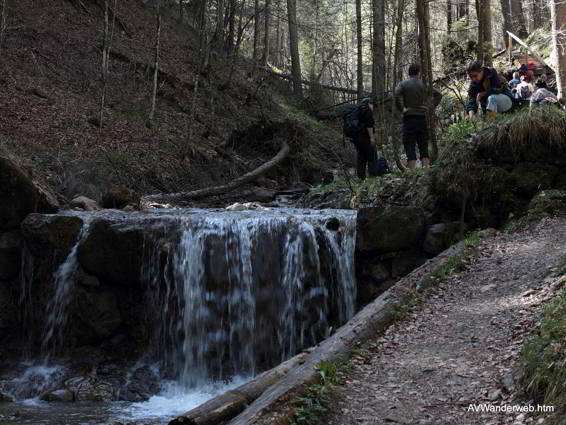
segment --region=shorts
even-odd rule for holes
[[[510,97],[504,94],[497,94],[488,96],[487,103],[487,110],[495,112],[501,112],[500,113],[509,111],[513,105],[512,101]]]
[[[429,158],[428,149],[428,141],[429,135],[428,130],[427,121],[425,116],[405,116],[403,119],[403,143],[408,161],[412,161],[417,159],[416,154],[416,148],[418,147],[420,158]]]

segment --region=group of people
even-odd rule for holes
[[[494,68],[483,66],[478,62],[471,62],[467,68],[467,74],[470,80],[468,91],[468,101],[466,105],[467,119],[476,119],[480,108],[487,118],[492,118],[498,114],[507,112],[518,106],[527,102],[532,106],[539,104],[559,104],[556,94],[549,90],[545,74],[534,81],[534,72],[526,67],[514,72],[510,82]],[[417,147],[422,167],[428,167],[430,163],[428,148],[429,135],[426,116],[429,107],[435,107],[441,102],[442,94],[434,88],[430,99],[426,88],[420,77],[420,65],[414,64],[409,67],[409,78],[399,83],[395,90],[395,102],[397,110],[403,114],[403,143],[407,159],[407,168],[414,169],[417,163]],[[364,98],[361,104],[359,118],[362,129],[352,140],[358,155],[357,174],[360,179],[365,179],[367,165],[377,157],[376,149],[378,142],[374,130],[375,123],[373,113],[376,102],[374,98]]]
[[[417,63],[409,66],[409,78],[401,82],[395,89],[395,101],[397,109],[403,114],[403,143],[408,161],[407,167],[413,170],[416,166],[417,160],[417,147],[422,167],[428,167],[430,163],[428,148],[428,141],[429,135],[426,116],[429,106],[427,90],[420,77],[420,67]],[[364,98],[360,106],[361,110],[359,118],[362,129],[352,140],[357,152],[357,176],[361,179],[365,179],[367,165],[377,158],[376,148],[379,144],[374,131],[375,123],[373,113],[376,100],[372,98]],[[435,107],[440,103],[442,95],[438,90],[433,89],[433,103]]]
[[[466,70],[471,81],[468,92],[468,101],[466,108],[469,119],[475,119],[480,106],[488,118],[497,114],[510,111],[513,107],[527,103],[531,106],[541,104],[558,104],[558,99],[555,93],[549,90],[546,75],[543,75],[534,81],[534,72],[525,67],[523,71],[513,71],[512,78],[509,82],[494,68],[482,66],[479,62],[472,62]]]

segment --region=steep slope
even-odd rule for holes
[[[300,179],[312,183],[319,181],[325,168],[333,168],[340,137],[333,130],[322,126],[287,103],[286,97],[270,90],[269,76],[246,73],[244,60],[223,57],[221,53],[211,52],[211,66],[196,79],[195,74],[199,60],[197,49],[198,34],[186,23],[179,23],[173,16],[173,11],[165,9],[161,35],[159,86],[155,124],[149,129],[146,124],[150,107],[154,55],[155,17],[153,9],[140,0],[118,0],[115,14],[109,14],[112,37],[106,106],[102,130],[98,128],[102,83],[100,75],[101,49],[103,34],[103,2],[95,0],[72,0],[7,1],[7,27],[0,53],[0,152],[23,161],[67,198],[81,193],[97,198],[108,182],[120,182],[144,193],[185,190],[228,181],[252,169],[275,154],[278,148],[275,135],[296,141],[290,160],[264,184],[274,186],[287,186]]]

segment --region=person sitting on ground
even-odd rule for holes
[[[521,82],[519,72],[514,72],[513,75],[513,79],[510,80],[508,84],[508,88],[511,90],[515,89],[520,83]]]
[[[525,75],[521,76],[521,82],[516,88],[516,98],[523,101],[530,99],[531,96],[534,91],[534,88],[532,84],[527,82]]]
[[[544,104],[558,104],[558,99],[556,95],[550,91],[548,89],[546,82],[542,79],[539,78],[535,83],[536,91],[532,95],[530,99],[530,106]]]
[[[466,107],[468,114],[468,119],[475,119],[478,110],[480,106],[487,114],[490,118],[497,114],[509,111],[513,107],[512,93],[508,90],[507,85],[503,86],[497,71],[493,68],[485,67],[476,61],[468,65],[467,72],[471,82],[468,91],[468,103]]]
[[[373,114],[374,105],[376,104],[376,100],[372,98],[364,98],[361,103],[358,119],[362,129],[352,140],[357,152],[357,177],[364,180],[366,176],[366,169],[369,163],[377,159],[376,145],[377,145],[376,137],[374,131],[375,122]]]
[[[420,78],[420,66],[417,64],[412,64],[409,68],[409,79],[405,80],[398,84],[395,90],[395,101],[397,110],[403,113],[403,142],[408,162],[407,166],[410,170],[416,168],[416,148],[418,147],[422,168],[430,166],[430,161],[428,151],[428,136],[429,138],[426,116],[428,108],[428,100],[427,89]],[[439,91],[433,88],[433,103],[435,108],[441,102],[442,95]]]

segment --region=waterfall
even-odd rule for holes
[[[52,296],[46,304],[45,326],[43,330],[41,350],[44,364],[48,363],[51,357],[63,343],[64,332],[68,317],[68,306],[72,298],[72,291],[75,285],[74,277],[79,265],[77,257],[78,246],[83,239],[88,234],[90,221],[86,218],[75,243],[63,263],[59,265],[53,276],[54,280],[54,291]]]
[[[269,211],[172,210],[123,214],[115,212],[81,213],[82,227],[65,260],[55,269],[43,316],[24,320],[28,335],[34,335],[33,324],[41,322],[41,357],[29,365],[33,373],[23,374],[24,379],[44,374],[46,386],[32,384],[30,394],[56,387],[66,367],[53,369],[56,355],[74,355],[77,328],[81,333],[82,319],[68,320],[77,311],[73,302],[79,272],[96,275],[101,285],[81,292],[81,297],[96,296],[101,288],[123,304],[136,306],[123,312],[132,315],[119,331],[133,337],[131,347],[139,351],[128,360],[130,366],[148,364],[159,365],[159,374],[185,394],[218,382],[229,382],[238,377],[248,378],[274,366],[322,340],[354,315],[356,292],[354,261],[356,214],[351,211],[321,211],[278,209]],[[81,249],[93,241],[89,252],[103,252],[126,263],[130,257],[136,265],[128,288],[112,280],[112,274],[98,274],[106,263],[97,268],[89,268]],[[33,313],[43,289],[35,287],[34,262],[41,264],[42,257],[30,255],[24,262],[30,270],[25,270],[21,298],[24,310]],[[138,282],[134,275],[140,266]],[[134,293],[136,298],[124,299]]]
[[[155,333],[156,355],[161,358],[165,370],[186,389],[235,376],[252,376],[257,372],[273,366],[327,337],[330,330],[346,322],[354,314],[356,291],[353,263],[355,238],[355,214],[348,212],[315,212],[296,210],[244,213],[214,212],[171,217],[178,224],[156,240],[147,243],[149,251],[144,266],[143,279],[150,288],[150,305],[159,306],[154,312],[160,324]],[[326,228],[327,221],[333,217],[339,221],[339,229],[335,231]],[[180,233],[175,238],[170,232]]]

